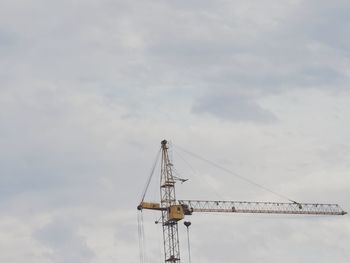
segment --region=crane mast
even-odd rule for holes
[[[165,262],[176,263],[180,262],[180,251],[179,247],[178,226],[177,220],[173,220],[170,216],[170,208],[176,206],[175,181],[172,172],[172,164],[169,159],[167,141],[163,140],[161,143],[162,151],[161,169],[160,190],[161,206],[162,218],[163,236],[164,246]]]
[[[147,209],[160,211],[162,215],[162,222],[165,263],[180,263],[180,253],[178,229],[178,221],[184,219],[185,215],[190,215],[197,212],[248,213],[281,214],[310,215],[343,215],[347,214],[339,205],[335,204],[304,203],[292,202],[288,203],[276,202],[258,202],[236,201],[213,201],[191,200],[177,200],[175,192],[175,183],[177,178],[173,176],[172,166],[168,152],[168,142],[164,139],[161,143],[161,153],[162,151],[161,162],[160,191],[160,203],[144,202],[143,199],[136,209],[140,210]]]

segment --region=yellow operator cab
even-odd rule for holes
[[[184,219],[184,211],[182,206],[180,205],[176,205],[169,207],[169,211],[168,218],[169,221],[178,221]]]

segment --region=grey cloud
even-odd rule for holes
[[[204,111],[204,103],[209,108],[213,88],[219,96],[226,97],[225,90],[249,90],[260,93],[260,97],[285,92],[291,89],[322,89],[330,91],[340,90],[347,91],[349,82],[347,70],[349,62],[344,56],[344,51],[328,45],[327,37],[315,37],[320,31],[326,36],[334,34],[331,38],[335,42],[342,39],[347,39],[347,35],[339,25],[347,23],[347,17],[336,13],[342,9],[343,1],[336,9],[332,8],[333,4],[322,1],[321,5],[315,2],[288,3],[291,10],[279,6],[283,12],[279,15],[273,14],[266,23],[251,5],[238,4],[237,11],[247,9],[249,18],[243,16],[224,1],[221,6],[210,7],[211,12],[204,12],[201,7],[196,13],[189,6],[175,5],[171,11],[164,5],[156,5],[148,11],[156,17],[152,19],[141,17],[131,18],[133,33],[143,38],[143,59],[138,62],[137,78],[144,83],[134,82],[135,86],[142,85],[146,88],[155,85],[164,86],[187,85],[189,96],[193,95],[195,112]],[[271,119],[274,113],[268,113],[255,103],[256,97],[246,96],[251,98],[242,99],[242,112],[256,112],[255,117],[251,114],[242,114],[231,119],[241,119],[245,117],[250,121],[261,119]],[[225,106],[221,105],[221,114],[213,114],[222,119]],[[141,102],[151,106],[152,99]],[[151,62],[152,67],[144,64],[145,60]],[[232,106],[228,104],[225,109],[229,112]],[[322,21],[327,27],[319,26]],[[328,10],[335,10],[332,15]],[[254,13],[258,18],[254,21]],[[222,104],[230,102],[222,100]],[[233,112],[226,114],[233,116]],[[262,19],[261,24],[256,22]],[[139,89],[140,94],[145,92]],[[143,72],[142,77],[138,72]]]
[[[0,29],[0,48],[8,47],[13,45],[16,41],[16,38],[14,34],[8,32],[8,31]]]
[[[261,217],[263,218],[246,218],[242,217],[237,219],[232,225],[228,219],[219,218],[217,224],[203,232],[192,229],[192,235],[197,241],[191,246],[198,254],[202,255],[203,259],[207,257],[218,262],[227,262],[227,252],[236,251],[230,257],[237,261],[243,258],[249,262],[255,261],[280,262],[282,258],[288,258],[292,262],[296,261],[303,262],[317,261],[318,262],[330,262],[329,252],[321,249],[328,242],[321,238],[329,235],[328,230],[322,229],[323,225],[319,222],[311,221],[293,218],[284,219]],[[328,241],[332,245],[334,250],[338,255],[342,255],[343,263],[348,253],[342,246],[337,247],[337,241],[332,239]],[[214,249],[211,244],[216,240],[207,237],[220,237],[220,247],[215,247],[215,254],[205,253]],[[254,253],[245,253],[245,247],[249,247]],[[286,236],[290,237],[289,242],[285,238]],[[198,242],[200,249],[196,251]],[[292,249],[295,253],[289,254]],[[299,230],[304,228],[304,232]],[[201,254],[199,251],[205,251]]]
[[[339,0],[334,4],[324,0],[318,1],[305,1],[301,6],[298,17],[301,19],[295,21],[295,27],[299,27],[299,31],[303,32],[305,37],[322,43],[332,48],[337,49],[337,52],[345,52],[346,55],[349,55],[349,48],[350,40],[348,32],[349,32],[350,21],[349,16],[350,5],[348,1]]]
[[[120,240],[125,242],[129,244],[134,244],[138,242],[135,229],[136,228],[134,224],[126,223],[120,223],[120,227],[116,230],[115,236],[115,240]]]
[[[115,137],[120,133],[120,127],[115,131],[113,127],[110,135],[98,136],[100,138],[105,137],[104,142],[97,140],[94,134],[102,132],[96,123],[106,118],[110,119],[110,125],[114,124],[112,119],[120,113],[116,110],[110,118],[108,112],[100,112],[97,117],[93,108],[97,110],[100,106],[98,97],[80,95],[76,97],[73,92],[62,89],[42,89],[29,87],[29,91],[13,91],[0,90],[0,102],[2,110],[0,114],[0,141],[4,151],[0,152],[1,174],[0,178],[1,196],[0,205],[4,205],[14,200],[20,195],[26,198],[28,206],[37,211],[50,210],[53,204],[56,208],[69,206],[92,205],[99,203],[98,207],[114,205],[114,199],[123,198],[123,193],[115,190],[120,187],[120,181],[115,171],[126,168],[129,164],[119,161],[123,158],[118,158],[120,146]],[[126,146],[126,149],[136,152],[136,157],[138,150]],[[8,211],[16,208],[9,206]],[[132,187],[131,182],[128,187]],[[110,162],[111,158],[115,160]]]
[[[210,114],[218,118],[223,120],[234,121],[240,121],[264,123],[268,123],[276,121],[277,119],[272,113],[264,109],[255,102],[252,98],[240,95],[227,93],[229,94],[211,94],[211,95],[198,100],[197,101],[192,110],[194,114]]]
[[[296,83],[300,83],[302,86],[309,85],[314,88],[316,86],[320,87],[322,84],[323,88],[325,85],[330,87],[333,86],[337,86],[342,84],[346,84],[348,80],[345,74],[334,69],[327,67],[320,67],[314,66],[316,67],[304,68],[303,71],[298,74],[294,75]]]
[[[87,245],[84,237],[78,234],[77,226],[68,221],[57,219],[40,229],[34,233],[34,237],[39,241],[45,246],[49,248],[53,251],[51,256],[54,262],[63,263],[68,263],[75,262],[80,263],[87,262],[91,262],[94,257],[94,253]]]
[[[286,3],[292,11],[278,4],[282,11],[280,16],[273,12],[267,21],[251,4],[237,3],[235,9],[230,3],[223,1],[214,6],[207,2],[194,10],[192,4],[176,3],[141,3],[137,5],[120,1],[114,4],[106,3],[99,5],[90,2],[84,6],[84,14],[80,14],[78,5],[70,6],[70,12],[64,14],[64,19],[49,18],[46,12],[35,11],[39,20],[47,21],[46,25],[33,29],[33,38],[26,32],[30,46],[30,54],[27,58],[33,71],[42,78],[58,81],[64,80],[77,83],[77,90],[84,81],[84,88],[104,93],[106,97],[114,97],[114,102],[124,104],[135,116],[148,110],[154,110],[154,101],[160,100],[155,91],[165,89],[177,89],[181,92],[179,86],[187,85],[189,98],[193,95],[194,104],[199,94],[211,96],[210,89],[222,87],[218,92],[234,85],[240,88],[258,90],[264,95],[283,91],[293,88],[309,88],[344,89],[348,83],[343,56],[337,51],[307,49],[312,38],[299,23],[307,24],[307,10],[316,15],[324,13],[328,6],[326,3],[318,7],[316,3]],[[104,8],[107,4],[109,11],[105,13],[106,20],[91,10]],[[263,12],[269,10],[264,4],[257,4]],[[333,23],[340,23],[346,17],[341,17]],[[63,12],[63,6],[57,4],[59,12]],[[91,23],[86,17],[90,17],[96,23]],[[324,44],[319,39],[317,43]],[[52,10],[52,6],[47,7]]]
[[[264,110],[255,103],[257,93],[259,99],[268,95],[279,94],[294,89],[300,90],[305,89],[319,89],[332,92],[337,91],[348,92],[349,78],[347,71],[349,63],[347,57],[343,57],[349,52],[349,45],[345,45],[349,39],[346,28],[349,23],[347,12],[348,3],[342,1],[336,6],[323,0],[319,6],[316,2],[307,1],[295,6],[293,11],[289,13],[282,19],[275,19],[277,25],[270,28],[265,28],[252,39],[246,38],[241,34],[233,34],[234,30],[221,35],[220,31],[212,32],[218,36],[211,41],[204,40],[198,50],[208,49],[197,56],[204,57],[209,61],[198,61],[198,67],[195,72],[197,77],[201,74],[201,84],[204,88],[202,95],[195,98],[193,108],[195,113],[209,112],[221,119],[225,118],[238,121],[246,120],[253,121],[269,120],[273,119],[273,113]],[[245,91],[250,93],[247,97],[241,98],[239,103],[234,97],[232,100],[226,99],[227,90]],[[216,46],[211,43],[217,39],[224,39],[223,44]],[[193,43],[188,42],[189,47],[200,46]],[[215,57],[207,56],[206,53],[215,54]],[[242,109],[235,108],[232,102]],[[196,63],[190,56],[189,61]],[[216,50],[213,52],[206,52],[210,49]],[[214,88],[216,95],[212,96]],[[343,46],[337,49],[338,44]]]

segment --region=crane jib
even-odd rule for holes
[[[287,214],[320,215],[344,215],[347,213],[342,210],[340,206],[336,204],[296,203],[262,202],[233,201],[212,201],[190,200],[178,200],[179,204],[185,207],[185,214],[192,214],[192,212],[212,212],[235,213],[255,213],[278,214]]]

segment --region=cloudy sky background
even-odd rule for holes
[[[344,210],[350,211],[350,69],[350,1],[297,0],[221,1],[146,1],[88,0],[82,1],[6,0],[0,2],[0,214],[0,261],[15,263],[86,263],[139,262],[136,216],[136,206],[158,149],[163,138],[209,159],[267,187],[301,202],[328,202],[341,204]],[[195,215],[191,217],[192,262],[294,262],[345,263],[350,259],[350,217],[290,217],[238,215]],[[180,152],[173,151],[174,162],[179,174],[191,180],[178,187],[178,198],[284,201],[278,197],[207,166]],[[161,227],[153,223],[158,215],[145,211],[145,230],[149,262],[161,262]],[[181,223],[182,261],[188,263],[184,227]],[[150,188],[149,199],[158,197],[156,182]],[[194,169],[190,169],[182,159],[190,163]]]

